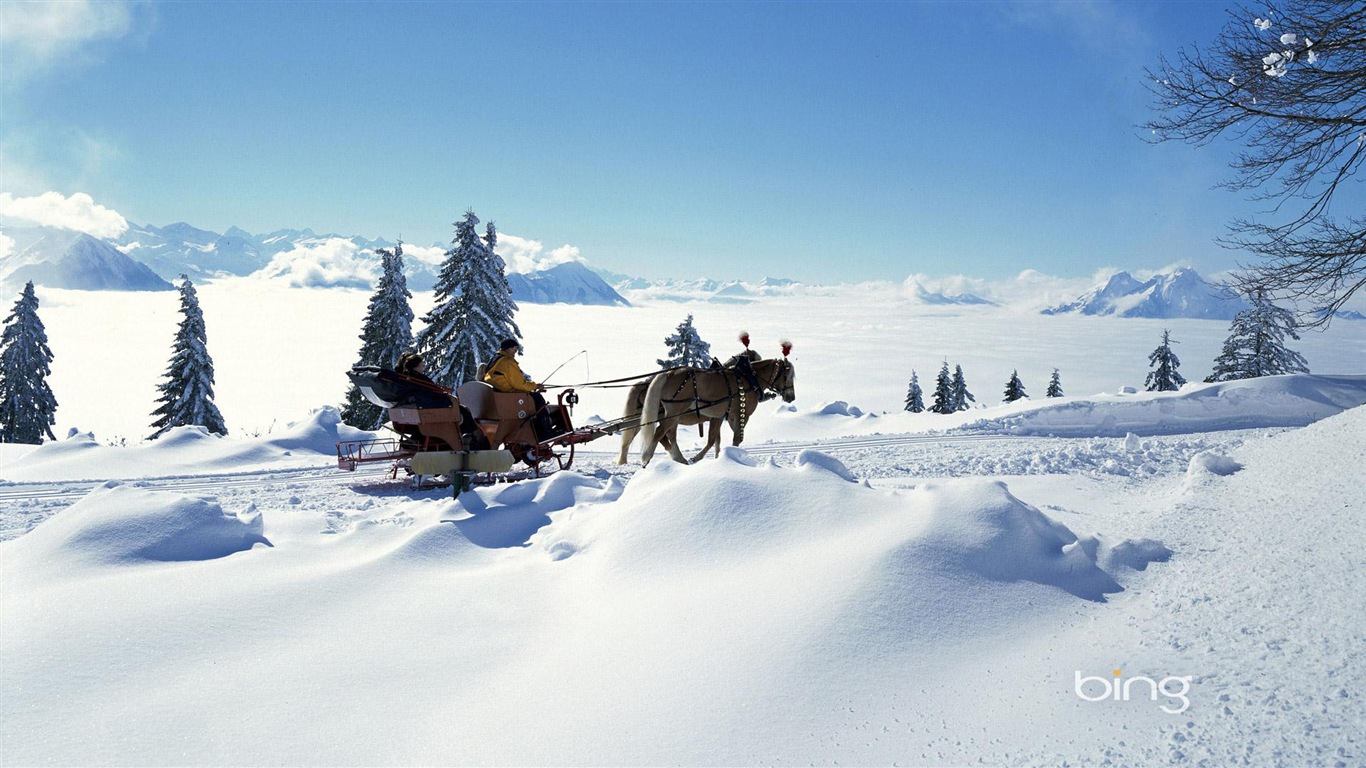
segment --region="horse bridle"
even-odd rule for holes
[[[782,396],[783,392],[778,388],[778,381],[790,370],[792,365],[790,360],[785,359],[775,360],[776,364],[772,375],[766,385],[758,387],[761,402]]]

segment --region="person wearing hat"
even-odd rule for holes
[[[516,339],[508,338],[501,342],[499,351],[495,358],[488,366],[483,380],[499,392],[508,393],[525,393],[530,395],[536,406],[533,427],[541,441],[558,434],[550,419],[545,398],[541,393],[545,390],[544,386],[529,378],[522,370],[515,357],[520,346]]]
[[[395,371],[402,380],[414,386],[412,391],[413,403],[417,408],[433,408],[452,407],[454,402],[449,389],[436,383],[425,374],[425,361],[418,352],[404,352],[397,362]]]
[[[510,338],[502,341],[499,352],[489,365],[483,379],[497,391],[505,393],[538,393],[544,391],[544,387],[529,378],[521,369],[515,357],[520,345],[516,340]]]

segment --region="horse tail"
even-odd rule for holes
[[[617,464],[622,465],[627,464],[630,446],[641,429],[640,418],[645,392],[650,380],[646,379],[633,385],[630,389],[622,417],[624,421],[621,436],[621,446]]]
[[[658,442],[658,437],[662,426],[659,422],[659,416],[669,375],[661,374],[655,376],[649,383],[642,406],[641,415],[643,422],[641,426],[642,434],[642,452],[641,456],[642,466],[647,465],[652,457]]]

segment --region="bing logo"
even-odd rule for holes
[[[1169,714],[1182,714],[1191,705],[1188,697],[1192,676],[1169,676],[1157,681],[1150,677],[1140,676],[1122,679],[1122,670],[1115,668],[1111,677],[1091,676],[1083,677],[1080,671],[1075,671],[1074,688],[1077,696],[1087,702],[1114,701],[1129,701],[1137,684],[1137,696],[1145,696],[1156,703],[1161,693],[1168,701],[1158,708]]]

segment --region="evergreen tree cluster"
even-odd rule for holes
[[[690,312],[684,321],[677,326],[675,333],[664,339],[668,352],[666,358],[657,360],[657,364],[663,369],[682,367],[705,368],[711,365],[712,357],[709,343],[702,340],[693,324],[693,316]]]
[[[0,339],[0,443],[40,444],[44,438],[55,439],[50,427],[55,423],[56,400],[46,380],[54,357],[48,345],[44,326],[37,314],[39,303],[34,290],[34,284],[30,281],[26,285],[4,324]]]
[[[976,398],[968,389],[962,368],[956,364],[953,374],[950,374],[947,361],[944,361],[936,378],[936,382],[932,403],[928,410],[935,413],[946,414],[953,413],[970,408],[970,403],[975,402]],[[919,390],[918,381],[913,382],[915,389]]]
[[[919,413],[927,410],[934,413],[949,414],[969,409],[976,399],[967,387],[965,375],[961,365],[956,365],[950,374],[948,362],[944,361],[937,376],[931,404],[926,408],[923,397],[924,393],[918,380],[918,375],[913,369],[904,409],[909,412]],[[1011,402],[1028,396],[1017,371],[1013,371],[1005,390],[1004,402]],[[1063,397],[1063,392],[1059,372],[1055,367],[1047,391],[1047,397]]]
[[[435,307],[422,318],[426,326],[416,337],[416,346],[425,358],[427,375],[438,383],[453,388],[475,378],[480,364],[488,361],[498,352],[501,341],[507,338],[520,339],[522,335],[513,318],[518,308],[505,274],[505,262],[495,253],[497,234],[492,222],[488,223],[482,239],[476,230],[480,220],[470,209],[456,225],[456,233],[451,250],[447,251],[435,289]]]

